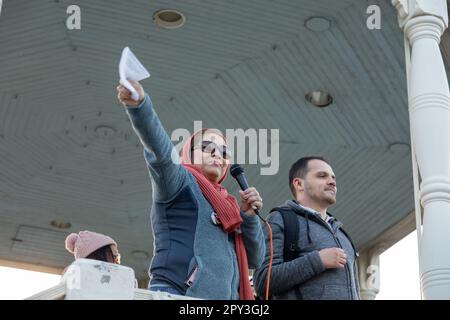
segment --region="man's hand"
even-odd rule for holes
[[[325,268],[343,268],[345,265],[347,261],[347,256],[344,251],[343,249],[334,247],[336,248],[329,248],[323,249],[319,251],[319,255]]]
[[[133,100],[131,97],[131,93],[127,88],[122,85],[117,86],[117,90],[118,94],[117,96],[119,101],[125,106],[137,106],[142,103],[145,94],[143,88],[139,82],[135,81],[130,81],[130,82],[134,88],[135,88],[139,95],[138,101]]]
[[[250,187],[244,191],[240,190],[239,192],[241,199],[241,205],[240,209],[244,212],[249,215],[253,215],[254,216],[256,214],[254,210],[256,209],[260,210],[263,206],[262,199],[259,194],[257,190],[253,187]]]

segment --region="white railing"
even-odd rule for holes
[[[78,259],[68,267],[61,280],[60,284],[26,298],[26,300],[193,300],[194,298],[166,293],[167,292],[156,292],[137,288],[137,283],[133,269],[128,267],[95,260],[85,259]]]

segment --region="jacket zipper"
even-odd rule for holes
[[[349,285],[350,296],[351,300],[353,300],[352,283],[351,279],[350,270],[346,263],[344,267],[346,272],[347,281]],[[334,235],[333,235],[340,248],[343,249],[343,247],[340,242],[338,238]]]
[[[189,274],[185,283],[188,287],[190,287],[192,286],[195,279],[198,268],[198,267],[196,264],[195,266]]]
[[[331,233],[332,234],[335,241],[339,247],[339,248],[343,249],[343,247],[336,235],[337,232],[339,228],[337,228],[334,232],[333,230],[329,224],[322,219],[316,219],[319,220],[322,225],[326,225],[325,226]],[[347,282],[350,286],[349,290],[350,292],[350,298],[353,299],[352,284],[349,267],[347,265],[347,263],[344,265],[346,277],[347,278]]]

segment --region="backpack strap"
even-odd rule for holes
[[[282,217],[284,226],[284,245],[283,256],[284,262],[287,262],[296,259],[298,256],[299,249],[297,245],[299,237],[299,222],[296,214],[293,210],[283,209],[276,207],[271,210],[270,212],[276,211],[280,213]],[[299,288],[299,286],[295,286],[295,295],[298,300],[303,300],[303,298]],[[269,298],[273,300],[273,297]]]
[[[283,256],[285,262],[293,260],[297,258],[299,249],[297,245],[299,237],[299,224],[298,220],[297,215],[294,211],[290,210],[282,209],[278,207],[271,210],[271,212],[276,211],[280,213],[282,217],[284,226],[284,247]]]

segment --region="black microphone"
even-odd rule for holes
[[[245,191],[249,186],[242,167],[238,164],[232,164],[230,168],[230,173],[232,177],[236,179],[241,189],[241,190]],[[261,216],[258,209],[253,209],[256,214],[262,221],[266,222],[267,221],[263,218]]]

